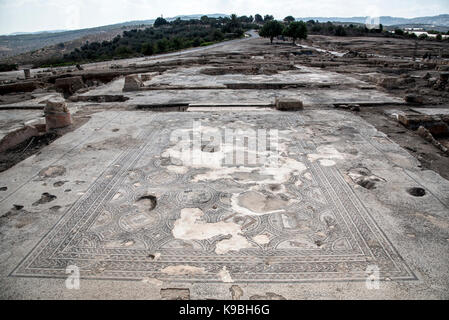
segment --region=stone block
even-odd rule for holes
[[[411,94],[404,96],[404,101],[409,104],[423,104],[424,102],[424,100],[422,96],[415,95]]]
[[[66,113],[62,112],[60,113],[54,113],[46,115],[46,129],[48,130],[61,128],[66,127],[72,124],[72,119],[70,113]]]
[[[445,136],[449,134],[449,127],[441,118],[437,116],[424,115],[418,114],[420,115],[414,114],[413,115],[407,114],[398,114],[398,121],[402,124],[408,128],[412,130],[417,130],[421,126],[427,129],[432,135],[437,136]]]
[[[23,72],[24,70],[24,75],[25,79],[29,79],[31,78],[31,74],[30,69],[24,69]]]
[[[55,80],[55,87],[64,93],[65,96],[69,96],[74,94],[77,91],[85,87],[83,80],[81,76],[73,76],[75,77],[71,77],[59,78]]]
[[[449,115],[440,115],[441,120],[447,124],[449,125]]]
[[[141,81],[146,82],[144,81],[148,81],[152,79],[152,76],[149,74],[141,74]]]
[[[46,123],[46,129],[48,130],[66,127],[72,124],[72,119],[70,113],[64,100],[60,99],[52,99],[47,102],[46,108],[45,106],[44,111]]]
[[[123,92],[132,91],[138,91],[143,87],[143,83],[142,82],[137,75],[127,75],[125,78],[125,84],[124,82]]]
[[[440,71],[449,71],[449,65],[441,65],[435,68],[437,69],[435,70]]]
[[[288,111],[293,110],[302,110],[303,108],[303,103],[301,100],[291,99],[277,99],[275,102],[275,108],[278,110]]]
[[[62,99],[54,98],[46,101],[46,105],[44,109],[44,113],[47,114],[52,113],[56,113],[65,112],[65,113],[69,112],[66,102]]]
[[[22,92],[29,92],[33,91],[38,88],[38,83],[33,81],[21,81],[23,82],[12,83],[8,84],[0,85],[0,95],[11,93]]]
[[[378,85],[387,89],[396,89],[400,87],[401,83],[401,79],[396,78],[392,77],[387,77],[389,78],[385,78],[379,79],[377,83]]]

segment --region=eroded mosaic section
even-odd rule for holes
[[[171,114],[157,114],[135,142],[113,162],[88,191],[12,273],[16,276],[64,277],[67,265],[79,266],[83,278],[140,280],[147,278],[176,281],[281,282],[352,280],[365,280],[367,267],[375,265],[380,269],[382,277],[394,279],[416,279],[413,274],[383,234],[336,167],[336,162],[347,156],[325,143],[325,139],[311,134],[310,126],[318,124],[296,113],[259,112],[253,113],[184,113],[182,117]],[[203,142],[195,152],[203,156],[206,161],[195,162],[185,158],[185,154],[179,151],[186,139],[173,139],[174,130],[192,138],[198,120],[201,124],[200,132],[220,136],[228,129],[275,130],[265,138],[266,148],[256,151],[256,158],[264,159],[263,163],[248,162],[223,165],[223,160],[235,154],[235,143],[244,149],[249,142],[225,141],[221,143]],[[354,138],[368,141],[372,138],[354,131]],[[378,152],[373,141],[371,152]]]

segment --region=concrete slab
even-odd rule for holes
[[[167,71],[160,75],[156,75],[150,80],[145,82],[146,87],[151,87],[151,91],[128,92],[124,94],[131,99],[126,104],[140,104],[197,103],[201,104],[213,102],[219,104],[254,103],[274,103],[274,98],[281,97],[291,99],[300,99],[307,105],[346,104],[350,103],[357,104],[404,104],[403,99],[396,97],[375,89],[364,89],[369,84],[349,76],[314,68],[297,65],[296,70],[282,71],[276,74],[268,75],[229,74],[207,75],[200,72],[209,66],[182,68]],[[81,96],[95,96],[100,95],[123,94],[124,77],[81,94]],[[300,88],[286,89],[254,88],[250,89],[227,89],[226,84],[282,84],[300,86]]]
[[[186,111],[191,112],[216,112],[223,111],[227,112],[232,111],[263,111],[267,112],[271,110],[272,105],[263,104],[259,105],[248,104],[250,105],[219,105],[213,104],[209,105],[203,104],[190,104]]]
[[[447,108],[413,108],[411,109],[412,111],[427,115],[449,115],[449,107],[445,107]]]
[[[241,74],[235,73],[229,74],[211,75],[203,74],[202,70],[213,69],[215,68],[208,66],[181,68],[166,71],[161,75],[154,76],[150,81],[146,81],[144,85],[152,86],[160,84],[191,86],[203,86],[218,85],[228,83],[263,83],[267,82],[274,83],[295,83],[308,85],[317,84],[333,84],[337,83],[340,85],[361,85],[366,83],[348,76],[331,72],[327,72],[319,69],[297,65],[296,70],[282,71],[276,74],[265,75],[263,74],[255,75]]]
[[[131,99],[124,104],[128,105],[147,104],[194,103],[209,103],[212,101],[219,104],[256,103],[274,103],[275,98],[279,97],[303,100],[305,105],[313,105],[346,104],[350,103],[357,104],[403,104],[402,100],[379,91],[357,89],[352,87],[351,89],[330,89],[326,90],[316,89],[274,90],[234,90],[230,89],[224,90],[156,90],[128,93],[124,94]],[[105,87],[93,90],[82,96],[107,94],[119,94],[106,86]]]

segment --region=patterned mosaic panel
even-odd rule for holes
[[[241,215],[232,210],[230,198],[235,191],[244,192],[248,185],[242,180],[223,179],[193,182],[194,177],[206,170],[193,167],[182,173],[166,170],[171,163],[161,155],[170,145],[170,133],[175,129],[191,127],[194,120],[207,121],[209,126],[226,126],[241,120],[255,128],[286,130],[293,127],[297,133],[311,124],[298,113],[229,113],[217,115],[210,113],[161,113],[149,118],[148,126],[141,131],[136,143],[120,154],[63,217],[12,272],[12,276],[45,277],[66,277],[66,267],[73,264],[79,267],[82,278],[98,279],[139,280],[149,277],[172,281],[197,281],[222,282],[219,273],[225,267],[235,282],[280,282],[365,280],[367,267],[375,265],[383,278],[410,280],[416,278],[388,240],[335,166],[322,166],[319,161],[309,161],[307,155],[318,152],[316,142],[292,138],[288,143],[289,156],[306,165],[307,171],[301,175],[292,175],[283,185],[283,196],[294,200],[279,212],[257,215]],[[252,246],[220,255],[215,252],[217,243],[230,237],[225,234],[201,240],[183,240],[173,237],[172,230],[183,208],[200,208],[204,214],[202,218],[206,223],[232,222],[241,226],[242,234]],[[204,271],[187,274],[161,272],[168,266],[193,266]],[[151,210],[141,210],[136,204],[142,194],[155,194],[156,204],[151,198],[143,204],[155,207]],[[252,239],[261,234],[270,241],[262,245]],[[380,151],[372,148],[380,158]]]

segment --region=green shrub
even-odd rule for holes
[[[124,31],[122,35],[118,35],[110,41],[86,43],[59,59],[43,61],[41,64],[51,65],[54,64],[71,64],[92,62],[147,55],[163,53],[186,48],[199,46],[229,39],[239,38],[244,34],[244,30],[255,27],[252,17],[241,17],[233,16],[232,19],[226,18],[212,18],[204,17],[200,20],[184,20],[178,19],[172,22],[169,22],[162,18],[156,19],[153,27]]]
[[[0,72],[13,71],[18,70],[18,65],[16,64],[0,64]]]

